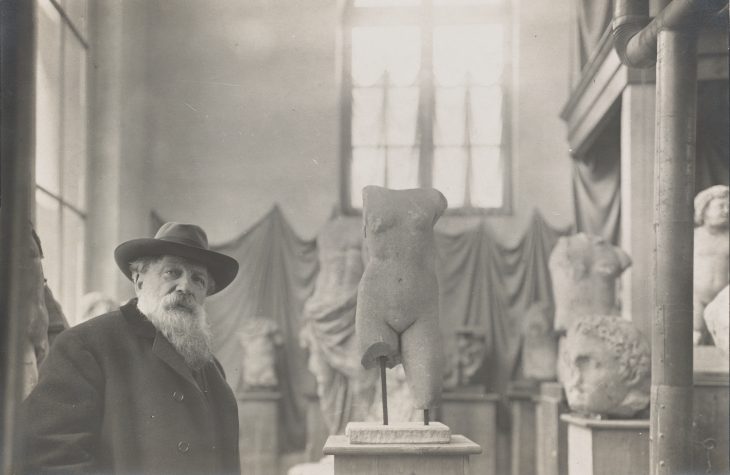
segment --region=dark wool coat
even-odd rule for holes
[[[217,360],[202,369],[207,385],[207,395],[202,391],[182,358],[172,346],[136,308],[135,300],[118,310],[93,319],[62,332],[57,338],[40,370],[39,382],[23,404],[23,428],[26,434],[26,464],[28,473],[69,472],[131,474],[240,474],[238,444],[238,415],[236,401]]]

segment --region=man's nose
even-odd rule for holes
[[[186,274],[184,274],[177,279],[176,284],[175,290],[184,293],[192,293],[192,282],[191,277]]]

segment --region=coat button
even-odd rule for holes
[[[184,395],[182,392],[174,391],[171,396],[177,402],[182,402],[184,399]]]
[[[186,453],[190,450],[190,446],[188,442],[182,441],[180,441],[177,445],[178,451],[180,451],[182,453]]]

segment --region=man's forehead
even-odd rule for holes
[[[184,266],[192,271],[207,272],[207,268],[203,265],[181,257],[168,255],[166,255],[161,258],[160,265],[179,265]]]

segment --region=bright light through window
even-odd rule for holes
[[[360,10],[353,10],[352,25],[346,29],[350,35],[350,57],[346,58],[349,89],[344,98],[350,113],[349,130],[345,130],[350,146],[350,155],[346,157],[348,209],[357,209],[362,207],[361,189],[369,183],[395,189],[433,186],[444,193],[451,209],[504,209],[509,157],[505,149],[505,41],[508,23],[503,10],[484,18],[483,24],[475,20],[475,14],[484,12],[483,6],[502,4],[501,0],[433,0],[433,10],[421,8],[426,2],[413,1],[355,0],[355,7],[369,7],[369,15],[358,17]],[[442,24],[437,14],[439,6],[449,7],[449,24]],[[413,5],[417,8],[393,10],[404,23],[389,17],[388,7]],[[424,29],[421,22],[427,12],[433,12],[430,29]],[[377,24],[384,18],[388,18],[387,24]]]

